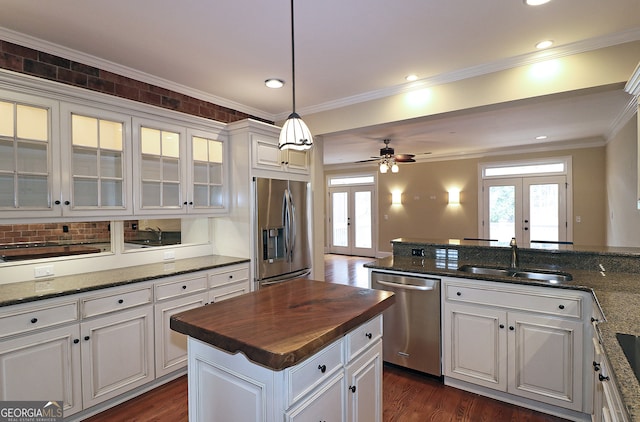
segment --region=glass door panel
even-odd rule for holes
[[[331,253],[366,256],[375,256],[375,249],[373,243],[374,234],[373,229],[373,186],[356,186],[348,187],[342,187],[330,188],[330,207]]]
[[[356,191],[355,194],[355,242],[354,246],[357,248],[361,248],[372,249],[372,192],[368,191]]]
[[[510,186],[489,186],[489,238],[501,241],[508,240],[515,236],[516,228],[516,221],[515,217],[516,213],[516,186]]]
[[[349,220],[348,222],[349,209],[348,192],[344,191],[339,192],[332,192],[331,197],[332,217],[331,221],[332,225],[332,251],[335,248],[345,248],[349,246],[348,229]]]

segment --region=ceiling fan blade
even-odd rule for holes
[[[354,162],[357,163],[363,163],[377,161],[379,160],[379,158],[373,157],[374,158],[362,160],[356,161]]]
[[[398,163],[407,163],[416,162],[416,160],[412,158],[406,158],[400,159],[396,157],[396,160],[394,160]]]
[[[413,161],[414,154],[396,154],[395,157],[396,161],[401,162],[408,162],[415,161],[414,159]]]

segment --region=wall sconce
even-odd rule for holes
[[[460,192],[461,191],[452,189],[448,191],[448,204],[451,205],[459,205],[460,203]]]
[[[400,191],[393,191],[392,194],[392,205],[400,205],[402,204],[401,199],[402,192]]]

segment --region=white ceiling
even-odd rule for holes
[[[640,39],[640,0],[559,0],[534,8],[523,5],[523,0],[322,0],[297,0],[295,4],[296,32],[296,101],[299,114],[331,109],[377,93],[394,92],[406,86],[405,75],[415,73],[425,80],[438,80],[476,69],[521,61],[536,54],[534,44],[544,39],[553,39],[557,48],[579,51]],[[291,110],[290,4],[289,0],[117,0],[105,1],[75,0],[0,0],[0,38],[74,59],[151,82],[271,120],[282,120]],[[325,134],[325,163],[355,162],[377,154],[384,137],[389,137],[398,154],[430,152],[435,156],[470,154],[497,148],[508,148],[531,143],[532,136],[544,134],[557,141],[591,137],[603,139],[630,99],[618,86],[611,90],[589,91],[574,95],[512,104],[372,128],[360,128],[337,134]],[[263,81],[271,76],[288,81],[280,91],[266,88]]]

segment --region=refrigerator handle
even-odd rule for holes
[[[293,261],[293,254],[294,254],[297,237],[297,224],[295,214],[296,216],[295,209],[295,204],[290,192],[288,192],[289,198],[289,206],[290,224],[289,228],[290,232],[290,253],[291,261]]]
[[[283,207],[282,205],[283,215],[284,236],[285,256],[287,257],[287,261],[289,261],[289,257],[291,248],[290,241],[291,241],[290,236],[290,219],[289,198],[289,194],[288,190],[285,190],[283,196]]]

